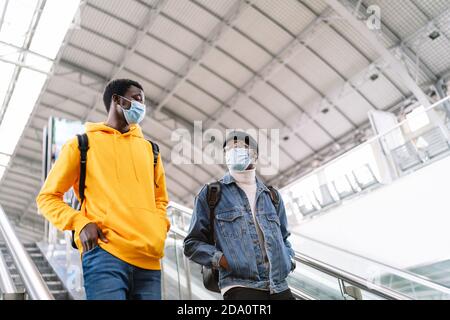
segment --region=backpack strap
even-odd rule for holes
[[[215,216],[215,208],[220,200],[221,196],[221,186],[220,182],[216,181],[217,182],[209,183],[207,186],[207,201],[210,212],[210,242],[214,244],[215,244],[214,224]]]
[[[89,148],[89,146],[88,137],[86,133],[82,134],[77,134],[78,143],[78,147],[80,151],[80,171],[79,186],[80,206],[80,210],[82,205],[85,198],[84,192],[85,190],[86,170],[87,156],[87,152]]]
[[[158,159],[158,157],[160,150],[158,144],[155,143],[150,140],[146,140],[152,145],[153,158],[154,170],[154,177],[156,177],[156,167]],[[155,185],[157,189],[158,187],[156,182],[155,180]]]
[[[146,140],[152,145],[153,154],[154,164],[155,167],[157,165],[158,157],[160,150],[158,144],[155,143],[150,140]]]
[[[267,186],[268,190],[269,188],[271,200],[277,212],[279,211],[280,200],[278,191],[272,186]]]
[[[78,210],[81,210],[82,205],[84,201],[85,197],[84,191],[85,191],[86,170],[87,158],[87,152],[89,148],[88,136],[85,132],[84,134],[77,134],[78,144],[78,148],[80,151],[80,165],[79,188],[79,195],[80,199],[79,206]],[[73,249],[78,249],[74,239],[75,239],[75,230],[72,230],[72,237],[71,239]]]

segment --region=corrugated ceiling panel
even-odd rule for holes
[[[41,103],[47,105],[52,106],[58,109],[66,111],[73,114],[77,114],[81,115],[87,110],[85,106],[72,100],[68,100],[61,97],[56,96],[46,92],[41,98]]]
[[[323,0],[301,0],[301,2],[305,4],[308,8],[312,9],[316,14],[319,13],[323,12],[328,6],[327,5]]]
[[[194,31],[199,34],[206,38],[217,24],[219,23],[219,20],[202,8],[189,1],[169,1],[163,12],[174,19],[178,21],[182,24],[187,26]]]
[[[406,38],[427,23],[427,19],[424,15],[411,1],[399,0],[394,1],[390,0],[365,0],[364,3],[366,6],[373,5],[377,5],[380,7],[382,16],[383,23],[387,25],[394,33],[402,39]]]
[[[306,157],[311,154],[312,154],[312,150],[301,140],[295,135],[292,135],[288,140],[284,140],[283,137],[280,137],[280,144],[285,150],[289,150],[290,153],[292,157],[298,160],[300,160]]]
[[[373,81],[367,77],[366,79],[362,79],[362,85],[358,86],[361,93],[366,97],[379,109],[384,109],[396,103],[401,99],[403,95],[396,88],[384,75],[380,74],[377,80]]]
[[[429,18],[433,18],[439,16],[441,13],[450,8],[450,0],[433,0],[429,1],[417,0],[411,0],[414,4],[424,12]]]
[[[323,132],[314,122],[310,121],[307,121],[299,130],[299,135],[305,139],[311,146],[317,150],[318,150],[333,141],[326,135]]]
[[[136,30],[135,28],[119,20],[88,5],[84,8],[83,13],[81,17],[81,27],[85,26],[116,40],[120,43],[127,45],[131,42],[134,37]]]
[[[336,108],[332,106],[328,106],[328,113],[317,112],[315,113],[314,118],[317,122],[329,132],[333,137],[338,138],[353,128],[351,124],[340,112],[338,112]]]
[[[316,101],[321,97],[319,93],[301,79],[293,72],[286,68],[282,68],[271,77],[270,82],[278,88],[291,99],[301,106],[305,110],[309,110],[308,106],[312,101]]]
[[[128,69],[139,74],[143,75],[147,78],[161,85],[167,84],[174,74],[170,72],[164,68],[146,59],[141,56],[134,54],[128,60],[126,65]]]
[[[352,27],[350,25],[347,21],[341,19],[339,20],[331,20],[331,27],[334,28],[339,35],[348,41],[359,50],[368,58],[373,61],[377,60],[379,57],[378,53],[369,42],[366,38],[365,38],[356,30]],[[385,47],[389,48],[397,44],[384,33],[382,33],[378,38],[382,42]]]
[[[352,89],[348,88],[342,96],[338,97],[334,100],[335,104],[352,119],[355,124],[360,125],[368,120],[367,112],[373,108],[370,105],[362,96]]]
[[[289,65],[310,82],[314,86],[323,93],[325,94],[329,91],[338,86],[343,86],[344,80],[331,68],[310,51],[308,50],[302,50],[302,52],[295,57],[295,59],[290,60]]]
[[[285,119],[295,112],[299,111],[299,109],[281,94],[265,83],[259,83],[255,85],[251,95],[257,99],[257,100],[268,108],[276,110],[277,116],[281,119]]]
[[[450,69],[450,38],[447,36],[450,35],[450,10],[449,13],[441,17],[435,26],[431,26],[426,30],[409,41],[407,42],[410,46],[423,62],[432,70],[435,75],[441,75]],[[434,33],[439,33],[439,37],[433,40],[430,35]]]
[[[179,166],[183,171],[188,173],[197,180],[205,182],[205,183],[210,181],[211,177],[209,174],[208,174],[197,165],[182,165],[184,166]],[[193,179],[192,182],[192,189],[191,187],[192,192],[196,194],[200,189],[200,186],[196,185],[196,184]]]
[[[309,43],[310,47],[320,56],[332,66],[341,74],[348,79],[369,65],[368,61],[361,54],[356,51],[354,47],[345,40],[340,37],[336,37],[336,33],[327,25],[321,25],[317,33]]]
[[[162,37],[166,42],[185,53],[187,55],[191,56],[195,50],[202,42],[202,40],[191,32],[180,26],[176,24],[169,19],[161,15],[155,22],[153,26],[150,30],[150,33],[160,38]]]
[[[92,55],[73,47],[67,46],[64,52],[63,59],[80,66],[82,66],[86,69],[98,74],[105,76],[111,72],[113,65],[109,63],[102,59],[96,57]]]
[[[215,0],[194,0],[194,3],[195,2],[206,8],[210,10],[216,14],[222,17],[226,16],[225,15],[237,1],[241,1],[239,0],[223,0],[219,1]]]
[[[99,7],[108,12],[112,15],[119,17],[125,20],[132,21],[136,25],[141,25],[144,21],[146,15],[150,9],[137,1],[110,0],[94,0],[89,2],[98,7]],[[152,5],[158,1],[153,0],[147,4]]]
[[[187,192],[182,188],[178,182],[172,178],[168,177],[166,177],[166,183],[169,191],[169,198],[178,197],[178,198],[184,196]]]
[[[235,88],[225,81],[211,72],[204,68],[196,68],[190,73],[189,80],[195,83],[212,94],[217,97],[224,102],[231,96],[236,92],[236,88]]]
[[[24,149],[23,146],[22,144],[20,147],[18,147],[17,155],[30,158],[36,160],[36,161],[42,159],[42,150],[37,151],[39,150]]]
[[[126,78],[135,79],[143,86],[145,95],[148,97],[155,99],[161,95],[162,91],[159,87],[158,87],[149,82],[142,78],[136,78],[136,76],[126,71],[122,71],[118,76],[118,78]],[[143,75],[147,76],[149,75],[145,74]]]
[[[273,115],[256,103],[250,99],[244,96],[239,99],[236,104],[236,110],[245,117],[258,126],[258,129],[280,128],[281,124]],[[275,110],[271,109],[273,111]]]
[[[222,37],[218,43],[218,46],[223,49],[234,57],[243,62],[246,66],[250,67],[254,71],[258,71],[271,60],[271,56],[262,49],[256,45],[234,30],[231,30]]]
[[[187,60],[186,57],[175,50],[172,49],[168,46],[159,41],[152,38],[147,35],[143,40],[141,44],[138,48],[138,51],[144,55],[153,59],[168,67],[173,70],[179,70],[182,66]]]
[[[290,42],[294,39],[288,34],[288,33],[272,22],[265,16],[258,11],[252,8],[246,10],[237,22],[236,27],[245,34],[268,50],[274,55],[275,55]]]
[[[51,116],[60,117],[72,120],[78,120],[79,116],[70,111],[67,111],[70,113],[61,112],[53,109],[52,106],[41,104],[39,106],[39,114],[41,117],[45,117],[47,119]],[[84,114],[80,111],[80,115]]]
[[[237,87],[241,87],[251,78],[253,74],[247,69],[225,54],[219,50],[213,48],[206,56],[203,61],[203,64],[213,70],[226,79],[231,82]]]
[[[64,79],[59,77],[57,78],[51,77],[48,83],[48,89],[57,93],[64,96],[75,97],[77,101],[79,101],[84,104],[92,104],[94,97],[91,91],[84,90],[78,87],[67,81],[61,80]],[[92,85],[93,89],[98,87]],[[91,85],[91,82],[86,83]],[[97,88],[100,89],[100,86]]]
[[[206,115],[193,107],[191,105],[187,104],[181,100],[174,96],[164,108],[172,111],[193,123],[195,121],[204,121],[207,117]]]
[[[93,52],[112,61],[116,62],[120,60],[123,54],[125,49],[117,44],[116,44],[86,30],[82,29],[78,30],[75,30],[71,38],[70,43],[88,50]]]
[[[282,25],[292,33],[292,34],[297,35],[312,21],[314,20],[315,16],[311,11],[306,9],[299,1],[295,0],[274,1],[272,0],[262,0],[258,2],[257,7]]]
[[[42,143],[41,141],[37,141],[33,136],[33,138],[24,136],[22,142],[22,144],[28,148],[35,149],[33,150],[41,151],[42,149]]]
[[[177,91],[177,95],[185,99],[190,103],[197,106],[208,114],[212,114],[220,106],[220,102],[214,99],[208,95],[197,88],[188,83],[184,83]]]
[[[245,129],[243,130],[250,129],[254,129],[254,126],[248,122],[241,116],[238,113],[234,112],[228,112],[226,116],[220,118],[220,123],[224,125],[226,129]]]

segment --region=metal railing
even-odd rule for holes
[[[21,278],[23,280],[28,296],[33,300],[54,300],[54,298],[37,268],[18,238],[8,218],[1,205],[0,206],[0,231],[6,244],[7,249],[8,249]]]
[[[413,299],[416,297],[402,293],[379,283],[376,283],[361,276],[312,257],[302,252],[296,251],[295,259],[298,263],[330,276],[336,279],[340,282],[344,282],[352,285],[359,289],[384,299]],[[450,299],[450,289],[441,285],[406,271],[395,268],[378,262],[363,256],[358,255],[308,237],[301,237],[325,248],[333,251],[333,255],[355,257],[360,265],[378,267],[386,272],[384,273],[394,275],[409,282],[411,287],[418,286],[429,290],[446,299]],[[181,229],[176,226],[172,225],[171,231],[182,239],[186,237],[187,233],[182,228],[188,225],[193,210],[170,202],[168,208],[171,213],[173,222],[176,222],[174,218],[178,217],[178,221],[184,222]],[[291,286],[291,290],[298,298],[305,299],[314,299],[312,294]],[[192,278],[190,274],[186,277]]]
[[[412,298],[407,296],[377,285],[375,284],[368,283],[368,281],[355,275],[330,265],[322,262],[303,254],[296,252],[295,255],[295,260],[299,263],[310,267],[320,272],[332,276],[338,280],[352,285],[360,289],[371,293],[383,299],[402,300],[409,300]],[[295,287],[291,286],[291,290],[296,298],[304,300],[317,300],[314,296]],[[172,226],[170,231],[180,237],[181,241],[187,236],[186,232],[176,227]],[[192,277],[188,268],[186,271],[187,284],[191,282]],[[192,289],[188,286],[189,296],[192,296]],[[183,259],[187,259],[185,256]]]
[[[347,196],[355,197],[403,177],[438,160],[450,155],[450,120],[448,107],[450,96],[427,108],[410,115],[387,130],[381,132],[359,145],[289,183],[280,190],[284,197],[286,206],[295,213],[299,212],[307,221],[314,216],[327,211],[343,203]],[[371,182],[366,185],[359,183],[357,171],[358,166],[365,167],[372,176]],[[347,180],[352,192],[346,193],[342,197],[339,190],[335,190],[337,180]],[[364,159],[358,156],[353,169],[343,164],[352,162],[355,155],[362,154],[369,154],[370,152],[374,154]],[[309,186],[303,185],[301,193],[292,191],[308,181],[316,181]],[[341,166],[346,168],[339,174],[333,173],[335,168]],[[318,194],[328,199],[323,203],[316,198]],[[324,187],[332,191],[333,197],[323,191]],[[418,123],[415,128],[410,125],[415,121]]]

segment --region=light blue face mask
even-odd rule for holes
[[[120,96],[122,98],[130,102],[132,106],[128,109],[126,109],[121,106],[122,109],[126,120],[129,125],[133,124],[137,124],[141,122],[145,117],[146,111],[146,105],[134,100],[130,100],[124,97]]]
[[[245,148],[234,148],[226,152],[226,163],[230,171],[236,171],[240,172],[245,171],[250,164],[251,162],[251,158],[249,152],[249,150]]]

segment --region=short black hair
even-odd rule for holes
[[[109,112],[111,103],[112,101],[112,96],[115,94],[123,96],[131,86],[134,86],[142,90],[144,90],[143,89],[142,85],[135,81],[128,79],[117,79],[110,81],[107,85],[104,91],[103,97],[103,101],[106,108],[107,112]]]

